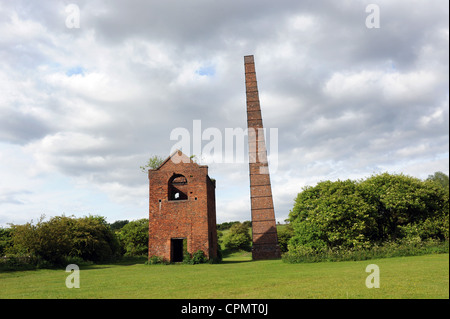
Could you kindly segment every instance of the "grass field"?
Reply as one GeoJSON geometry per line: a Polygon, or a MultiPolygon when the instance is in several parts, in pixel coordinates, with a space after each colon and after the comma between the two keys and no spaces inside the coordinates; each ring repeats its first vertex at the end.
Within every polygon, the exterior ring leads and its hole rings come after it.
{"type": "Polygon", "coordinates": [[[80,271],[80,288],[67,289],[64,282],[69,274],[63,270],[51,270],[45,269],[30,271],[0,273],[0,298],[180,298],[184,299],[199,298],[281,298],[285,299],[326,298],[449,298],[449,255],[445,254],[381,259],[366,261],[312,263],[304,264],[287,264],[280,260],[260,261],[250,261],[249,255],[229,256],[222,264],[181,265],[157,265],[147,266],[142,263],[97,265],[82,267],[80,271]],[[364,283],[369,274],[364,271],[368,264],[377,264],[380,270],[380,288],[368,289],[364,283]]]}

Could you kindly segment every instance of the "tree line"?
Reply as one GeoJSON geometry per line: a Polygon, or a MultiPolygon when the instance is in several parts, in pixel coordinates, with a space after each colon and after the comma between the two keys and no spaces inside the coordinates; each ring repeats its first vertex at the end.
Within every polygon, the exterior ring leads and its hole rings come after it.
{"type": "Polygon", "coordinates": [[[298,195],[289,216],[292,232],[288,243],[286,259],[299,261],[303,256],[325,254],[332,252],[336,254],[346,254],[350,251],[360,252],[379,249],[383,246],[395,246],[404,250],[431,242],[435,244],[446,242],[446,248],[448,252],[449,226],[449,195],[448,176],[439,171],[424,181],[413,177],[386,173],[373,176],[363,180],[323,181],[312,187],[307,185],[298,195]]]}
{"type": "MultiPolygon", "coordinates": [[[[52,217],[47,221],[43,215],[36,223],[32,221],[21,225],[11,224],[9,228],[0,228],[0,269],[21,269],[62,266],[72,263],[97,263],[117,261],[123,257],[147,256],[148,250],[148,219],[144,218],[135,221],[119,220],[109,224],[103,216],[87,216],[78,218],[66,215],[52,217]]],[[[247,221],[243,223],[237,221],[217,224],[217,230],[228,230],[228,234],[219,240],[223,240],[225,249],[232,250],[244,249],[249,250],[251,246],[251,239],[250,232],[251,222],[247,221]]]]}
{"type": "Polygon", "coordinates": [[[0,228],[0,256],[3,256],[0,264],[0,268],[41,267],[66,265],[72,262],[80,263],[85,262],[107,262],[117,260],[124,256],[138,256],[147,254],[148,240],[148,219],[142,219],[134,221],[119,221],[109,225],[103,216],[89,216],[78,218],[63,215],[53,217],[46,221],[43,215],[36,223],[32,221],[22,225],[11,224],[9,228],[0,228]]]}

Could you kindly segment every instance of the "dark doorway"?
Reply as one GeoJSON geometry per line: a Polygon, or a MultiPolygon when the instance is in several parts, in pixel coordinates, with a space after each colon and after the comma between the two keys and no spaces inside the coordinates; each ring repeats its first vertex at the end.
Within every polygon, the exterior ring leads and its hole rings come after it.
{"type": "Polygon", "coordinates": [[[185,238],[172,238],[171,241],[171,261],[174,262],[182,262],[183,260],[184,251],[186,250],[185,246],[186,240],[185,238]]]}

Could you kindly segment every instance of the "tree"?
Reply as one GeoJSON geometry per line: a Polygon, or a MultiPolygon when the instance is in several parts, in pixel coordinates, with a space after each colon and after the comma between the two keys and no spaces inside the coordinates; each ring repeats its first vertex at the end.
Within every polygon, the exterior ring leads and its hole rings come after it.
{"type": "Polygon", "coordinates": [[[2,257],[10,246],[11,246],[11,229],[9,228],[1,228],[0,226],[0,257],[2,257]]]}
{"type": "Polygon", "coordinates": [[[135,221],[131,221],[122,228],[119,234],[120,241],[125,249],[125,256],[135,256],[146,255],[148,252],[149,228],[149,219],[140,219],[135,221]]]}
{"type": "Polygon", "coordinates": [[[234,224],[241,223],[238,221],[233,221],[229,222],[224,222],[220,224],[217,224],[217,230],[223,230],[221,231],[229,229],[234,224]]]}
{"type": "Polygon", "coordinates": [[[119,230],[125,226],[125,225],[129,223],[129,221],[127,220],[117,220],[109,225],[111,229],[112,230],[114,231],[119,230]]]}
{"type": "Polygon", "coordinates": [[[279,247],[280,247],[281,252],[284,253],[288,251],[288,245],[289,241],[292,237],[294,235],[294,231],[291,225],[286,225],[282,230],[278,230],[278,235],[277,233],[279,247]]]}
{"type": "Polygon", "coordinates": [[[360,183],[359,188],[366,202],[375,207],[377,211],[375,216],[377,228],[374,231],[374,235],[373,240],[382,241],[391,240],[402,237],[402,227],[414,223],[421,223],[430,218],[434,218],[448,214],[448,189],[446,191],[435,183],[431,181],[421,181],[420,179],[408,176],[402,174],[396,175],[385,173],[373,176],[360,183]]]}
{"type": "Polygon", "coordinates": [[[9,251],[15,253],[32,255],[40,258],[54,265],[62,265],[67,257],[79,257],[83,259],[96,262],[110,260],[118,256],[120,252],[118,242],[116,237],[107,224],[104,218],[100,216],[92,216],[80,218],[76,218],[63,216],[56,216],[45,222],[43,217],[35,224],[32,222],[21,225],[11,225],[12,235],[11,241],[13,245],[9,251]]]}
{"type": "Polygon", "coordinates": [[[41,216],[39,220],[35,225],[32,221],[23,225],[11,225],[12,233],[12,248],[10,252],[21,254],[33,255],[41,258],[53,264],[61,264],[63,261],[65,256],[69,255],[71,251],[71,244],[68,229],[70,229],[70,218],[63,216],[59,217],[55,217],[44,223],[45,216],[41,216]]]}
{"type": "Polygon", "coordinates": [[[290,213],[290,221],[294,231],[294,235],[289,244],[307,246],[317,250],[323,250],[329,247],[356,247],[367,246],[372,229],[375,223],[374,216],[375,211],[374,207],[366,203],[357,189],[357,184],[350,180],[333,182],[329,181],[321,182],[316,187],[305,187],[301,193],[297,196],[294,207],[290,213]]]}
{"type": "Polygon", "coordinates": [[[250,232],[250,228],[247,223],[234,223],[231,227],[228,234],[225,237],[223,241],[226,249],[234,250],[239,249],[247,250],[250,248],[251,240],[250,232]]]}
{"type": "Polygon", "coordinates": [[[75,219],[71,229],[67,230],[70,232],[71,248],[70,256],[77,256],[82,258],[82,259],[96,262],[99,261],[105,261],[113,259],[120,255],[120,247],[119,242],[113,231],[112,231],[103,216],[90,216],[86,217],[75,219]]]}
{"type": "Polygon", "coordinates": [[[157,155],[152,155],[144,166],[140,166],[141,171],[145,173],[149,170],[147,169],[155,169],[159,167],[164,161],[165,159],[162,157],[157,155]]]}
{"type": "Polygon", "coordinates": [[[440,239],[448,239],[449,192],[432,181],[425,181],[409,176],[384,173],[359,181],[339,181],[335,182],[327,181],[318,183],[315,187],[305,187],[297,197],[289,218],[294,231],[294,235],[289,242],[289,248],[320,251],[332,248],[364,248],[387,241],[409,237],[413,237],[417,240],[425,240],[429,238],[440,239]]]}
{"type": "Polygon", "coordinates": [[[429,175],[427,179],[428,180],[433,181],[439,185],[444,188],[449,188],[449,177],[445,174],[439,171],[440,172],[436,172],[432,175],[429,175]]]}

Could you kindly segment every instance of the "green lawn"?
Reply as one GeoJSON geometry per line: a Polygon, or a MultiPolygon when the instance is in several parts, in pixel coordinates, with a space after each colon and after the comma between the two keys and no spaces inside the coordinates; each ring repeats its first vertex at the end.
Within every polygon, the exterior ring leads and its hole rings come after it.
{"type": "Polygon", "coordinates": [[[62,270],[43,270],[0,273],[0,298],[183,298],[345,298],[449,298],[449,254],[391,258],[366,261],[309,263],[310,264],[287,264],[279,260],[249,262],[249,255],[230,256],[221,264],[183,265],[158,265],[148,266],[141,263],[125,265],[124,264],[98,265],[81,268],[80,275],[80,288],[67,289],[64,282],[69,274],[62,270]],[[380,269],[380,288],[368,289],[364,283],[369,274],[364,271],[368,264],[377,264],[380,269]]]}

